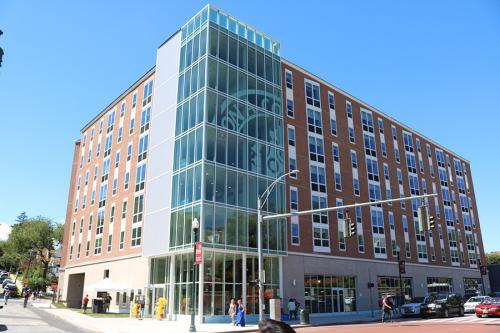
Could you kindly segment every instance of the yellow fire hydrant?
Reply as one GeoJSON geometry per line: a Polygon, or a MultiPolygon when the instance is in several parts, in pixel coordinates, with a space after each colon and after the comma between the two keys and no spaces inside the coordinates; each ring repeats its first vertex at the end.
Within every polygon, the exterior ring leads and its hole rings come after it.
{"type": "Polygon", "coordinates": [[[157,302],[156,305],[156,318],[157,320],[161,320],[163,319],[165,314],[165,310],[167,302],[166,298],[162,297],[160,297],[157,302]]]}
{"type": "Polygon", "coordinates": [[[139,317],[139,313],[140,305],[139,303],[135,303],[132,309],[132,315],[134,318],[138,318],[139,317]]]}

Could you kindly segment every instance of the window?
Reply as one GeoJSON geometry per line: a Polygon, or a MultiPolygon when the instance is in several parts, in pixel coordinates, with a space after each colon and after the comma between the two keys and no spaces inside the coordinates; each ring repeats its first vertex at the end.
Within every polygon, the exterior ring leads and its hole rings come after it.
{"type": "Polygon", "coordinates": [[[91,231],[92,229],[93,220],[93,216],[92,213],[89,217],[88,231],[91,231]]]}
{"type": "Polygon", "coordinates": [[[298,192],[297,188],[293,187],[290,187],[290,210],[294,211],[298,210],[298,192]]]}
{"type": "Polygon", "coordinates": [[[128,146],[127,151],[127,161],[130,161],[132,153],[132,144],[131,142],[128,146]]]}
{"type": "Polygon", "coordinates": [[[400,153],[398,148],[396,146],[394,149],[395,157],[395,159],[397,163],[400,163],[400,153]]]}
{"type": "Polygon", "coordinates": [[[292,118],[294,117],[294,105],[293,100],[287,99],[286,98],[286,103],[287,115],[292,118]]]}
{"type": "Polygon", "coordinates": [[[134,92],[132,99],[132,109],[135,109],[137,102],[137,92],[134,92]]]}
{"type": "Polygon", "coordinates": [[[364,141],[365,153],[368,155],[375,157],[377,156],[376,153],[375,139],[372,135],[364,134],[364,141]]]}
{"type": "Polygon", "coordinates": [[[356,152],[351,150],[351,156],[352,168],[356,169],[358,164],[357,161],[357,156],[356,152]]]}
{"type": "Polygon", "coordinates": [[[346,101],[346,111],[347,117],[351,119],[353,118],[352,109],[352,105],[350,101],[346,101]]]}
{"type": "Polygon", "coordinates": [[[322,134],[322,129],[321,112],[319,111],[308,108],[307,111],[308,130],[313,133],[322,134]]]}
{"type": "Polygon", "coordinates": [[[130,126],[129,124],[130,129],[129,130],[129,134],[133,134],[135,123],[135,118],[131,118],[130,121],[130,126]]]}
{"type": "Polygon", "coordinates": [[[409,174],[409,179],[410,193],[413,195],[420,195],[419,187],[419,183],[418,178],[416,175],[409,174]]]}
{"type": "Polygon", "coordinates": [[[322,139],[317,137],[311,136],[309,136],[309,150],[310,160],[322,163],[324,163],[324,158],[323,141],[322,139]]]}
{"type": "Polygon", "coordinates": [[[364,110],[361,111],[362,125],[363,131],[368,131],[366,132],[374,133],[374,126],[372,113],[364,110]]]}
{"type": "Polygon", "coordinates": [[[88,185],[89,179],[89,172],[87,169],[85,176],[85,185],[88,185]]]}
{"type": "Polygon", "coordinates": [[[355,143],[355,138],[354,129],[353,127],[349,127],[348,129],[349,139],[350,143],[355,143]]]}
{"type": "Polygon", "coordinates": [[[341,179],[341,174],[339,172],[335,172],[334,177],[335,175],[335,187],[337,191],[341,191],[342,190],[341,179]]]}
{"type": "Polygon", "coordinates": [[[378,121],[378,125],[380,134],[384,134],[384,129],[383,120],[379,118],[378,121]]]}
{"type": "Polygon", "coordinates": [[[143,106],[145,106],[152,101],[152,88],[153,81],[151,80],[144,85],[143,102],[143,106]]]}
{"type": "Polygon", "coordinates": [[[124,200],[126,201],[123,201],[122,208],[122,219],[126,219],[127,211],[128,201],[124,200]]]}
{"type": "Polygon", "coordinates": [[[337,144],[333,143],[333,158],[335,162],[340,162],[339,153],[339,148],[337,144]]]}
{"type": "Polygon", "coordinates": [[[100,120],[99,129],[99,134],[101,134],[103,129],[103,119],[100,120]]]}
{"type": "Polygon", "coordinates": [[[414,152],[412,135],[408,133],[404,132],[403,131],[403,135],[405,150],[408,152],[414,152]]]}
{"type": "Polygon", "coordinates": [[[101,254],[102,250],[102,238],[96,238],[95,243],[94,251],[94,255],[98,255],[101,254]]]}
{"type": "Polygon", "coordinates": [[[368,179],[374,181],[378,182],[379,180],[378,168],[378,164],[376,160],[368,159],[366,159],[367,171],[368,179]]]}
{"type": "Polygon", "coordinates": [[[90,241],[87,241],[86,245],[85,256],[88,257],[90,253],[90,241]]]}
{"type": "Polygon", "coordinates": [[[291,146],[295,146],[295,128],[291,126],[288,126],[288,144],[291,146]]]}
{"type": "Polygon", "coordinates": [[[90,162],[92,157],[92,149],[89,149],[87,158],[87,162],[90,162]]]}
{"type": "Polygon", "coordinates": [[[95,133],[94,128],[92,128],[91,131],[91,135],[90,140],[92,141],[94,138],[94,131],[95,133]]]}
{"type": "Polygon", "coordinates": [[[118,168],[119,167],[120,157],[120,151],[118,151],[115,156],[115,168],[118,168]]]}
{"type": "Polygon", "coordinates": [[[444,155],[442,151],[436,150],[436,158],[438,163],[438,167],[446,168],[444,167],[446,167],[445,163],[445,159],[444,155]]]}
{"type": "Polygon", "coordinates": [[[142,110],[141,117],[141,122],[140,133],[142,133],[148,130],[149,128],[151,111],[151,107],[149,107],[147,108],[142,110]]]}
{"type": "Polygon", "coordinates": [[[311,187],[312,191],[316,191],[326,193],[326,188],[325,171],[323,167],[316,166],[311,164],[310,169],[311,187]]]}
{"type": "Polygon", "coordinates": [[[124,188],[126,191],[129,187],[130,176],[130,172],[128,170],[125,174],[124,181],[124,188]]]}
{"type": "Polygon", "coordinates": [[[138,161],[139,162],[147,158],[147,154],[148,144],[149,135],[147,134],[143,136],[142,136],[139,141],[138,161]]]}
{"type": "Polygon", "coordinates": [[[416,173],[417,172],[416,165],[416,160],[414,155],[409,153],[406,153],[406,160],[407,164],[408,172],[412,173],[416,173]]]}
{"type": "Polygon", "coordinates": [[[107,194],[107,183],[103,184],[101,184],[100,190],[99,203],[99,207],[101,207],[105,206],[107,194]]]}
{"type": "Polygon", "coordinates": [[[118,180],[119,179],[115,178],[113,180],[113,185],[112,194],[113,196],[116,195],[117,191],[118,180]]]}
{"type": "Polygon", "coordinates": [[[107,134],[112,132],[114,127],[115,117],[115,111],[113,111],[108,115],[107,130],[107,134]]]}
{"type": "Polygon", "coordinates": [[[291,231],[292,245],[299,245],[300,243],[300,232],[299,227],[298,216],[292,216],[291,219],[291,231]]]}
{"type": "Polygon", "coordinates": [[[355,216],[357,227],[358,250],[360,253],[364,253],[365,249],[363,233],[362,220],[362,211],[361,207],[355,207],[355,216]]]}
{"type": "Polygon", "coordinates": [[[108,159],[103,160],[102,174],[101,181],[103,182],[107,180],[108,178],[110,166],[110,158],[106,158],[108,159]]]}
{"type": "Polygon", "coordinates": [[[132,247],[139,246],[141,245],[142,227],[140,226],[134,226],[132,230],[132,234],[131,245],[132,247]]]}
{"type": "Polygon", "coordinates": [[[124,101],[122,101],[120,111],[120,117],[124,117],[125,112],[126,108],[126,102],[124,101]]]}
{"type": "Polygon", "coordinates": [[[104,157],[108,157],[106,156],[110,155],[112,146],[112,133],[111,133],[107,135],[105,140],[105,144],[104,157]]]}
{"type": "MultiPolygon", "coordinates": [[[[339,242],[339,250],[344,250],[346,249],[345,238],[345,234],[344,217],[344,213],[343,209],[339,209],[338,211],[337,209],[338,232],[339,242]]],[[[336,206],[338,207],[343,205],[343,201],[341,199],[337,199],[336,202],[336,206]]]]}
{"type": "MultiPolygon", "coordinates": [[[[368,183],[369,191],[369,196],[370,202],[376,202],[381,200],[381,195],[380,186],[377,184],[368,183]]],[[[376,206],[380,206],[380,204],[379,204],[376,206]]]]}
{"type": "Polygon", "coordinates": [[[354,195],[359,196],[360,194],[360,187],[358,178],[353,178],[353,185],[354,195]]]}
{"type": "Polygon", "coordinates": [[[107,252],[111,252],[112,248],[112,234],[109,234],[108,237],[107,252]]]}
{"type": "Polygon", "coordinates": [[[95,201],[95,190],[92,190],[91,197],[91,205],[93,205],[95,201]]]}
{"type": "Polygon", "coordinates": [[[120,239],[119,248],[121,251],[124,247],[125,241],[125,231],[121,231],[120,234],[120,239]]]}
{"type": "Polygon", "coordinates": [[[293,89],[293,77],[291,72],[287,70],[285,71],[286,87],[286,88],[293,89]]]}
{"type": "Polygon", "coordinates": [[[311,82],[310,81],[306,81],[305,85],[306,93],[306,104],[314,106],[319,108],[321,107],[320,100],[320,94],[319,85],[311,82]]]}
{"type": "Polygon", "coordinates": [[[137,167],[135,191],[139,191],[144,189],[145,184],[146,168],[146,163],[143,163],[137,167]]]}
{"type": "Polygon", "coordinates": [[[133,223],[137,223],[142,222],[143,216],[143,209],[144,199],[144,195],[141,194],[141,195],[136,196],[134,199],[134,208],[133,219],[133,223]]]}
{"type": "Polygon", "coordinates": [[[337,127],[335,109],[335,101],[333,93],[329,92],[328,93],[328,99],[330,115],[330,120],[331,134],[333,135],[337,135],[337,127]]]}
{"type": "Polygon", "coordinates": [[[118,130],[118,137],[117,142],[121,142],[123,135],[123,127],[120,126],[118,130]]]}
{"type": "MultiPolygon", "coordinates": [[[[289,169],[290,171],[295,170],[297,170],[296,159],[290,157],[289,160],[289,169]]],[[[295,173],[293,174],[291,174],[290,177],[295,179],[297,178],[297,174],[295,173]]]]}
{"type": "Polygon", "coordinates": [[[104,216],[105,212],[104,209],[100,209],[98,212],[97,216],[96,235],[97,236],[102,235],[103,231],[104,221],[104,216]]]}

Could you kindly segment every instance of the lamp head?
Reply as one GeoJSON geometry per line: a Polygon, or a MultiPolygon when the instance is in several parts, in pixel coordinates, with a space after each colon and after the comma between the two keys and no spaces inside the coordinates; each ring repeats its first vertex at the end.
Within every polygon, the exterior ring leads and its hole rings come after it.
{"type": "Polygon", "coordinates": [[[194,218],[192,222],[192,227],[193,231],[197,231],[199,229],[200,225],[200,224],[197,218],[194,218]]]}

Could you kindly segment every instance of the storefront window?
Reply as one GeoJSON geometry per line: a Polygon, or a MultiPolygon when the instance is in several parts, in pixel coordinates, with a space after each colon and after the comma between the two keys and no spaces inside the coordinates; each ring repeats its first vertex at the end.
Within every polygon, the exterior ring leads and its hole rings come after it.
{"type": "Polygon", "coordinates": [[[427,290],[429,294],[432,293],[449,293],[453,292],[452,278],[431,277],[427,277],[427,290]]]}
{"type": "Polygon", "coordinates": [[[305,308],[311,313],[351,312],[356,310],[356,292],[355,277],[353,276],[310,275],[305,275],[305,308]]]}
{"type": "MultiPolygon", "coordinates": [[[[400,290],[401,290],[399,281],[399,277],[378,276],[377,280],[377,284],[378,296],[380,299],[386,296],[386,295],[390,295],[395,296],[400,295],[400,290]]],[[[412,278],[402,277],[401,280],[403,285],[402,287],[405,301],[409,301],[413,297],[412,286],[412,278]]]]}
{"type": "Polygon", "coordinates": [[[465,278],[463,279],[464,287],[464,297],[466,301],[469,298],[474,296],[481,295],[483,291],[482,280],[479,278],[465,278]]]}

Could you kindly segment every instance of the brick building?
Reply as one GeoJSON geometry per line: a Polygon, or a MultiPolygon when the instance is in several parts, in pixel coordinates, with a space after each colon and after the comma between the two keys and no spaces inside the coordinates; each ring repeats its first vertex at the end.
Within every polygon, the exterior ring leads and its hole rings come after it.
{"type": "Polygon", "coordinates": [[[116,286],[112,308],[126,312],[131,298],[138,293],[146,294],[146,312],[151,315],[158,297],[167,297],[169,317],[173,319],[189,314],[189,307],[194,303],[199,320],[210,321],[224,316],[229,297],[242,297],[251,315],[257,313],[258,288],[254,287],[257,276],[257,196],[279,176],[290,170],[300,169],[298,176],[279,183],[264,208],[266,214],[279,213],[439,192],[437,197],[426,201],[429,214],[436,216],[437,228],[430,231],[417,229],[416,210],[422,203],[418,200],[310,216],[272,220],[264,227],[265,277],[265,296],[295,297],[313,313],[331,313],[370,310],[382,294],[399,291],[397,255],[407,262],[402,287],[407,298],[442,291],[474,294],[481,282],[476,258],[484,255],[469,162],[463,158],[354,97],[281,57],[279,42],[212,6],[207,6],[157,49],[156,65],[84,127],[75,147],[66,221],[64,248],[60,279],[63,300],[78,306],[84,291],[95,292],[91,287],[107,276],[116,286]],[[191,300],[193,234],[190,224],[195,217],[200,221],[199,240],[203,242],[203,261],[196,276],[195,300],[191,300]],[[347,214],[357,222],[357,237],[346,238],[343,221],[347,214]]]}

